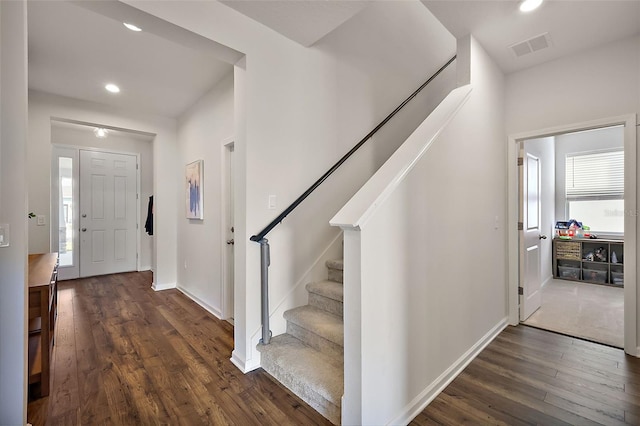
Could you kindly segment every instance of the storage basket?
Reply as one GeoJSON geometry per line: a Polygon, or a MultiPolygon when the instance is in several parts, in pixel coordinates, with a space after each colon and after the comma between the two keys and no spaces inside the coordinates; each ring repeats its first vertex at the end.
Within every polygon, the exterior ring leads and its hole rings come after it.
{"type": "Polygon", "coordinates": [[[558,259],[573,260],[581,260],[581,246],[580,242],[575,242],[558,241],[556,244],[556,256],[558,259]]]}
{"type": "Polygon", "coordinates": [[[576,267],[564,266],[558,266],[559,273],[559,277],[561,278],[565,278],[569,279],[578,280],[580,279],[580,268],[576,267]]]}
{"type": "Polygon", "coordinates": [[[607,283],[607,270],[600,270],[583,268],[583,280],[598,283],[607,283]]]}
{"type": "Polygon", "coordinates": [[[623,272],[616,272],[612,271],[611,274],[611,283],[615,285],[623,286],[624,282],[624,276],[623,272]]]}

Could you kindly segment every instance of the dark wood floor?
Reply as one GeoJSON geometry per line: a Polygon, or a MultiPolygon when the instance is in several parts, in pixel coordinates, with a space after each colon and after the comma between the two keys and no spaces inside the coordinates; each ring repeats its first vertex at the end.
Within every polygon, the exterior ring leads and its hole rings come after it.
{"type": "Polygon", "coordinates": [[[229,361],[233,347],[233,328],[228,322],[218,320],[176,290],[156,292],[150,289],[151,273],[127,273],[59,283],[59,306],[50,396],[29,402],[28,421],[35,426],[46,425],[244,425],[331,424],[261,369],[244,375],[229,361]]]}
{"type": "Polygon", "coordinates": [[[507,328],[413,421],[412,425],[463,425],[640,425],[640,359],[628,356],[621,350],[525,326],[507,328]]]}
{"type": "MultiPolygon", "coordinates": [[[[229,362],[233,343],[232,325],[214,318],[176,290],[155,292],[150,289],[151,274],[147,273],[129,273],[60,283],[59,308],[50,396],[29,402],[28,419],[34,425],[199,425],[287,425],[330,424],[260,369],[245,375],[229,362]]],[[[620,350],[528,327],[508,327],[413,421],[412,425],[618,425],[640,425],[640,360],[627,356],[620,350]]]]}

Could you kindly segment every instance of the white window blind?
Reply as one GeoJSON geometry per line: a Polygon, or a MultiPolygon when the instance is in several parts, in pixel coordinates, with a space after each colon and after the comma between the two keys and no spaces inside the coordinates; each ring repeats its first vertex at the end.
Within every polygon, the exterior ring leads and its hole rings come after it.
{"type": "Polygon", "coordinates": [[[614,151],[584,154],[568,154],[566,158],[566,192],[567,200],[588,199],[622,199],[624,195],[624,151],[614,151]]]}

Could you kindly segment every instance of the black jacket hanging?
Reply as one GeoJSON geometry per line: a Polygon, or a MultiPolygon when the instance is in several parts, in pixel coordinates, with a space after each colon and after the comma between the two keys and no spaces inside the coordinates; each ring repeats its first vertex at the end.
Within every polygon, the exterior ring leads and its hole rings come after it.
{"type": "Polygon", "coordinates": [[[147,218],[145,224],[145,228],[146,232],[150,235],[153,235],[153,196],[150,196],[149,198],[147,218]]]}

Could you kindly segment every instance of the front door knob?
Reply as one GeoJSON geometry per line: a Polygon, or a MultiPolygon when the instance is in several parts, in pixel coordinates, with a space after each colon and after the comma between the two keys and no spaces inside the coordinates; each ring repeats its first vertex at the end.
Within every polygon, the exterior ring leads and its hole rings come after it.
{"type": "Polygon", "coordinates": [[[82,228],[81,230],[82,232],[86,232],[87,230],[87,228],[82,228]]]}
{"type": "Polygon", "coordinates": [[[234,239],[229,239],[231,240],[227,240],[226,243],[229,245],[234,245],[234,239]]]}

